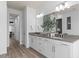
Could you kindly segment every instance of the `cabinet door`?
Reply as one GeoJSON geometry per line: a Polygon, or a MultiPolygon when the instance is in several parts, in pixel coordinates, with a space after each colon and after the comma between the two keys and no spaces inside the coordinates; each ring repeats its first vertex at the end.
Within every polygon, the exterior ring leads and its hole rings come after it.
{"type": "Polygon", "coordinates": [[[41,53],[41,38],[39,37],[37,37],[35,43],[36,41],[36,50],[41,53]]]}
{"type": "Polygon", "coordinates": [[[60,44],[55,44],[55,57],[58,58],[69,58],[70,56],[70,46],[67,45],[62,43],[58,43],[60,44]]]}
{"type": "Polygon", "coordinates": [[[30,36],[30,47],[35,49],[36,47],[36,37],[34,36],[30,36]]]}
{"type": "Polygon", "coordinates": [[[32,36],[30,36],[30,47],[33,48],[34,46],[34,37],[32,36]]]}
{"type": "Polygon", "coordinates": [[[37,37],[35,36],[33,36],[33,44],[32,44],[34,49],[37,50],[37,46],[38,48],[37,43],[38,45],[37,41],[37,37]]]}
{"type": "Polygon", "coordinates": [[[55,53],[55,49],[54,40],[50,40],[50,48],[49,49],[50,53],[50,57],[53,58],[54,58],[55,53]]]}
{"type": "Polygon", "coordinates": [[[54,50],[53,41],[53,40],[45,38],[43,38],[43,43],[42,41],[43,47],[43,54],[47,57],[54,57],[54,53],[53,48],[54,50]]]}
{"type": "Polygon", "coordinates": [[[33,36],[29,35],[29,43],[30,47],[33,47],[33,38],[34,40],[33,36]]]}

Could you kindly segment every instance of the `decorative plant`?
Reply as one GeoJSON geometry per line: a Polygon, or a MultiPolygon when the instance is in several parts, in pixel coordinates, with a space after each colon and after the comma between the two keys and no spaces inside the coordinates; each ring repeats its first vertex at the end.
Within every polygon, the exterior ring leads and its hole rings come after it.
{"type": "Polygon", "coordinates": [[[51,32],[52,30],[55,26],[56,22],[55,21],[55,16],[52,21],[49,15],[45,15],[47,16],[44,16],[43,20],[43,24],[40,26],[42,27],[44,32],[51,32]]]}

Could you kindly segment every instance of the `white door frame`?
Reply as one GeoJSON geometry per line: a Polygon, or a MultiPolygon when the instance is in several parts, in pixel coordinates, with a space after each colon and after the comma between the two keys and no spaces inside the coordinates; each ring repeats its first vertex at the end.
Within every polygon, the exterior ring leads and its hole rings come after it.
{"type": "Polygon", "coordinates": [[[22,33],[21,29],[22,31],[21,24],[22,16],[22,12],[18,10],[14,9],[12,9],[8,8],[8,39],[7,44],[8,42],[7,46],[8,48],[10,44],[9,39],[10,41],[9,36],[9,14],[15,14],[19,16],[20,17],[19,21],[20,19],[19,27],[20,25],[20,37],[19,41],[20,39],[20,44],[23,44],[21,43],[22,39],[22,35],[21,31],[22,33]]]}

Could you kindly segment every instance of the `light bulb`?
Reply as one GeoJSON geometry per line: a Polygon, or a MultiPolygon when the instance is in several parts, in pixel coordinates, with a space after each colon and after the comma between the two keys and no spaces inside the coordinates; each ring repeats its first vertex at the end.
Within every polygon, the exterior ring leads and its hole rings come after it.
{"type": "Polygon", "coordinates": [[[58,7],[56,7],[56,11],[60,11],[58,7]]]}
{"type": "Polygon", "coordinates": [[[64,7],[61,3],[60,6],[60,10],[64,10],[64,7]]]}
{"type": "Polygon", "coordinates": [[[65,8],[70,8],[69,4],[66,2],[65,4],[65,8]]]}
{"type": "Polygon", "coordinates": [[[41,13],[40,16],[41,18],[43,15],[43,13],[41,13]]]}
{"type": "Polygon", "coordinates": [[[41,16],[39,15],[35,16],[38,18],[41,16]]]}
{"type": "Polygon", "coordinates": [[[39,18],[44,16],[43,15],[45,14],[41,13],[35,17],[39,18]]]}

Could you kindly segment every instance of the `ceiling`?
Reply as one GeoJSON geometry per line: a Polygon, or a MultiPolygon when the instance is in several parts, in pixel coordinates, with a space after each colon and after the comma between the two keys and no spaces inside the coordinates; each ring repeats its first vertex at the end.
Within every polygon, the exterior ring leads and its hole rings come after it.
{"type": "Polygon", "coordinates": [[[20,10],[24,8],[25,6],[29,6],[35,8],[39,8],[45,5],[53,3],[51,4],[55,5],[59,4],[59,1],[8,1],[7,3],[8,7],[13,8],[19,9],[20,10]]]}
{"type": "Polygon", "coordinates": [[[39,10],[39,13],[44,12],[45,13],[54,9],[55,9],[55,7],[62,1],[8,1],[7,4],[9,8],[13,8],[16,9],[21,10],[26,6],[27,6],[37,9],[38,12],[39,10]]]}
{"type": "MultiPolygon", "coordinates": [[[[28,6],[36,9],[38,13],[42,13],[42,11],[45,15],[46,14],[53,12],[55,10],[56,6],[65,1],[8,1],[7,4],[9,8],[15,8],[13,9],[23,10],[25,6],[28,6]]],[[[69,1],[70,5],[74,4],[79,3],[79,2],[74,2],[76,1],[73,2],[69,1]]]]}

